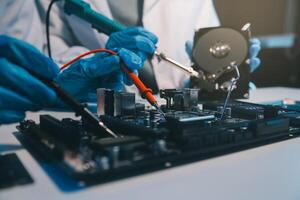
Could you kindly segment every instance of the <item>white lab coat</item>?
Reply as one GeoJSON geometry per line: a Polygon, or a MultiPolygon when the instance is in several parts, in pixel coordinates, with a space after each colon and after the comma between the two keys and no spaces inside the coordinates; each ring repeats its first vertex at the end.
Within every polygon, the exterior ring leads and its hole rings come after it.
{"type": "MultiPolygon", "coordinates": [[[[144,27],[158,36],[159,40],[157,45],[161,51],[178,61],[186,65],[190,65],[190,61],[188,56],[185,51],[185,42],[193,40],[194,31],[198,28],[219,26],[219,22],[212,0],[144,0],[143,22],[144,27]]],[[[54,6],[51,15],[51,35],[52,53],[55,60],[59,63],[64,63],[68,61],[73,57],[88,50],[103,47],[107,40],[107,36],[100,34],[91,28],[89,24],[74,16],[69,16],[63,13],[62,4],[58,3],[58,6],[54,6]]],[[[157,82],[160,89],[167,88],[181,88],[188,77],[184,72],[171,66],[164,62],[159,63],[157,59],[153,59],[152,61],[157,82]]],[[[92,8],[96,10],[110,18],[113,18],[106,0],[85,0],[90,4],[92,8]]],[[[40,14],[41,18],[44,18],[45,12],[50,0],[35,0],[36,8],[40,14]]],[[[32,31],[33,25],[37,25],[39,22],[34,22],[28,31],[26,40],[32,43],[43,34],[37,34],[36,31],[32,31]],[[32,37],[36,39],[29,39],[32,37]]],[[[28,20],[34,21],[37,19],[30,17],[19,18],[27,23],[19,23],[19,27],[23,24],[28,24],[28,20]]],[[[34,2],[34,0],[25,0],[29,2],[34,2]]],[[[46,54],[45,44],[43,49],[46,54]]],[[[28,12],[32,13],[32,8],[28,12]]],[[[19,1],[17,0],[7,0],[10,1],[19,1]]],[[[38,47],[42,46],[39,43],[38,47]]],[[[16,24],[10,24],[13,26],[16,24]]],[[[18,0],[24,2],[26,1],[18,0]]]]}
{"type": "Polygon", "coordinates": [[[0,0],[0,34],[11,35],[9,36],[15,37],[21,40],[23,40],[33,45],[41,51],[44,47],[45,42],[44,39],[44,28],[42,22],[40,18],[39,13],[35,6],[35,0],[0,0]]]}

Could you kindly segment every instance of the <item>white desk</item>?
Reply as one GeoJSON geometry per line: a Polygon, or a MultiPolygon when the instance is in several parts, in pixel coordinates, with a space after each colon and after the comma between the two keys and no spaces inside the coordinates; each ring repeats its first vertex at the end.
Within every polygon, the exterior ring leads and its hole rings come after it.
{"type": "MultiPolygon", "coordinates": [[[[151,173],[106,184],[93,186],[86,189],[73,192],[64,192],[58,188],[29,153],[24,149],[14,150],[17,154],[33,178],[35,182],[29,185],[0,190],[0,200],[13,200],[17,199],[26,200],[40,199],[44,200],[65,199],[79,200],[86,199],[90,200],[94,199],[115,200],[113,199],[132,200],[150,200],[163,199],[168,200],[197,199],[260,200],[300,200],[300,138],[290,140],[223,156],[194,163],[162,171],[151,173]]],[[[251,98],[252,102],[271,101],[287,98],[300,99],[300,90],[289,89],[285,88],[269,88],[267,89],[259,89],[251,93],[251,98]]],[[[0,151],[4,151],[9,147],[3,145],[10,145],[17,148],[21,146],[16,138],[11,134],[15,129],[15,125],[0,126],[0,151]]],[[[69,113],[51,113],[59,117],[74,116],[69,113]]],[[[29,113],[28,118],[37,119],[40,113],[29,113]]]]}

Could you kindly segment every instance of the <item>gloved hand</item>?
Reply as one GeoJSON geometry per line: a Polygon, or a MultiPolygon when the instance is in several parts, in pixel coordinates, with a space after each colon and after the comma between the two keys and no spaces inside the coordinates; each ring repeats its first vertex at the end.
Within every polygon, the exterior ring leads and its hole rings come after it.
{"type": "Polygon", "coordinates": [[[53,91],[25,70],[27,69],[46,78],[56,80],[61,87],[76,98],[83,101],[87,100],[89,92],[93,91],[95,95],[95,89],[100,87],[104,88],[121,89],[123,81],[128,84],[128,80],[124,79],[124,75],[119,66],[121,58],[130,70],[135,70],[141,68],[143,63],[140,58],[135,54],[125,49],[119,49],[118,55],[112,56],[105,53],[99,54],[87,59],[83,59],[75,63],[65,70],[60,73],[56,64],[48,58],[43,55],[36,49],[32,46],[22,41],[5,36],[0,36],[0,117],[0,124],[16,122],[22,120],[25,116],[25,111],[35,111],[45,107],[52,106],[59,102],[54,91],[53,91]]]}
{"type": "Polygon", "coordinates": [[[158,41],[158,38],[152,33],[148,31],[141,27],[131,27],[121,31],[111,34],[107,42],[106,47],[107,49],[116,50],[114,49],[124,48],[129,50],[133,52],[139,56],[142,60],[143,63],[147,58],[149,56],[153,55],[154,52],[156,48],[155,46],[158,41]]]}
{"type": "Polygon", "coordinates": [[[53,105],[56,101],[57,98],[55,92],[53,91],[25,70],[28,69],[46,78],[52,79],[58,74],[58,66],[48,58],[40,53],[38,50],[22,41],[8,37],[9,36],[0,35],[0,108],[0,124],[16,122],[22,120],[25,116],[25,111],[35,111],[43,107],[53,105]]]}
{"type": "Polygon", "coordinates": [[[121,58],[129,69],[137,74],[137,70],[141,68],[148,56],[153,54],[155,50],[155,45],[157,42],[157,37],[151,33],[140,27],[133,27],[111,34],[106,44],[106,48],[118,52],[118,56],[112,56],[105,53],[100,53],[90,58],[80,60],[75,63],[58,75],[56,80],[62,87],[64,89],[75,97],[80,101],[95,101],[95,89],[101,87],[117,90],[121,90],[123,87],[123,83],[131,86],[132,82],[120,69],[119,63],[121,58]]]}
{"type": "Polygon", "coordinates": [[[118,52],[118,56],[112,56],[105,53],[99,53],[92,57],[91,58],[79,60],[61,73],[59,75],[56,80],[62,87],[80,101],[95,101],[95,89],[101,87],[117,90],[121,90],[123,87],[123,83],[131,86],[132,82],[120,69],[119,63],[121,58],[129,69],[137,74],[137,70],[141,68],[148,56],[153,54],[155,50],[155,45],[157,42],[157,37],[151,33],[140,27],[133,27],[111,34],[106,44],[106,48],[118,52]]]}
{"type": "MultiPolygon", "coordinates": [[[[250,39],[249,56],[249,63],[248,63],[250,67],[250,71],[251,73],[253,72],[260,66],[261,62],[261,61],[258,57],[258,55],[261,49],[261,42],[256,38],[252,38],[250,39]]],[[[193,44],[191,41],[187,41],[185,44],[185,49],[187,54],[189,55],[190,59],[192,58],[192,54],[193,44]]]]}
{"type": "Polygon", "coordinates": [[[252,73],[260,66],[261,62],[261,61],[258,57],[258,55],[261,49],[261,42],[256,38],[251,38],[250,41],[249,56],[249,60],[250,72],[252,73]]]}
{"type": "Polygon", "coordinates": [[[95,92],[97,88],[107,88],[117,90],[122,90],[124,84],[131,85],[132,81],[124,76],[124,72],[120,69],[120,59],[124,62],[128,69],[134,71],[140,69],[143,65],[143,63],[139,56],[132,52],[126,49],[120,48],[119,47],[117,55],[110,55],[106,53],[99,53],[94,56],[90,58],[80,60],[76,62],[66,69],[60,73],[55,80],[64,90],[73,96],[78,100],[87,102],[94,101],[96,96],[95,92]]]}

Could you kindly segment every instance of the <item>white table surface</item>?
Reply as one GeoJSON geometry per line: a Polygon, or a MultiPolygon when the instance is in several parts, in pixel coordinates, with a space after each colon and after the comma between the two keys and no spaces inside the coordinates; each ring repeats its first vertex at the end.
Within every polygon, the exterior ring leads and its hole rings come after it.
{"type": "MultiPolygon", "coordinates": [[[[34,183],[24,186],[19,186],[7,189],[0,190],[0,200],[6,200],[25,199],[32,200],[37,199],[47,200],[64,199],[81,200],[85,199],[89,200],[96,199],[113,200],[117,199],[128,200],[142,200],[170,199],[174,200],[191,199],[204,199],[253,200],[300,200],[300,138],[290,140],[272,144],[248,150],[177,167],[161,171],[151,173],[100,185],[96,185],[85,189],[73,192],[66,192],[60,189],[36,161],[20,144],[13,134],[16,124],[11,125],[0,126],[0,153],[12,152],[16,152],[21,161],[34,179],[34,183]]],[[[285,98],[300,99],[300,90],[284,88],[265,88],[251,92],[251,102],[262,102],[278,100],[285,98]]],[[[41,113],[49,113],[55,115],[57,118],[74,116],[69,113],[44,112],[36,113],[28,113],[28,118],[36,120],[41,113]]]]}

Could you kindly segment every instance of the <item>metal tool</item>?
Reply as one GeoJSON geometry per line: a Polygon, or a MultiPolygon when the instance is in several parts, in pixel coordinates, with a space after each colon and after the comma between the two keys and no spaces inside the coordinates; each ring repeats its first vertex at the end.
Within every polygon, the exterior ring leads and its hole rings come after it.
{"type": "Polygon", "coordinates": [[[171,58],[166,56],[165,54],[161,52],[155,51],[154,53],[158,58],[168,62],[169,63],[170,63],[175,66],[183,70],[189,74],[191,76],[198,78],[202,78],[206,79],[205,78],[204,74],[201,74],[195,70],[191,67],[186,66],[178,62],[171,58]]]}

